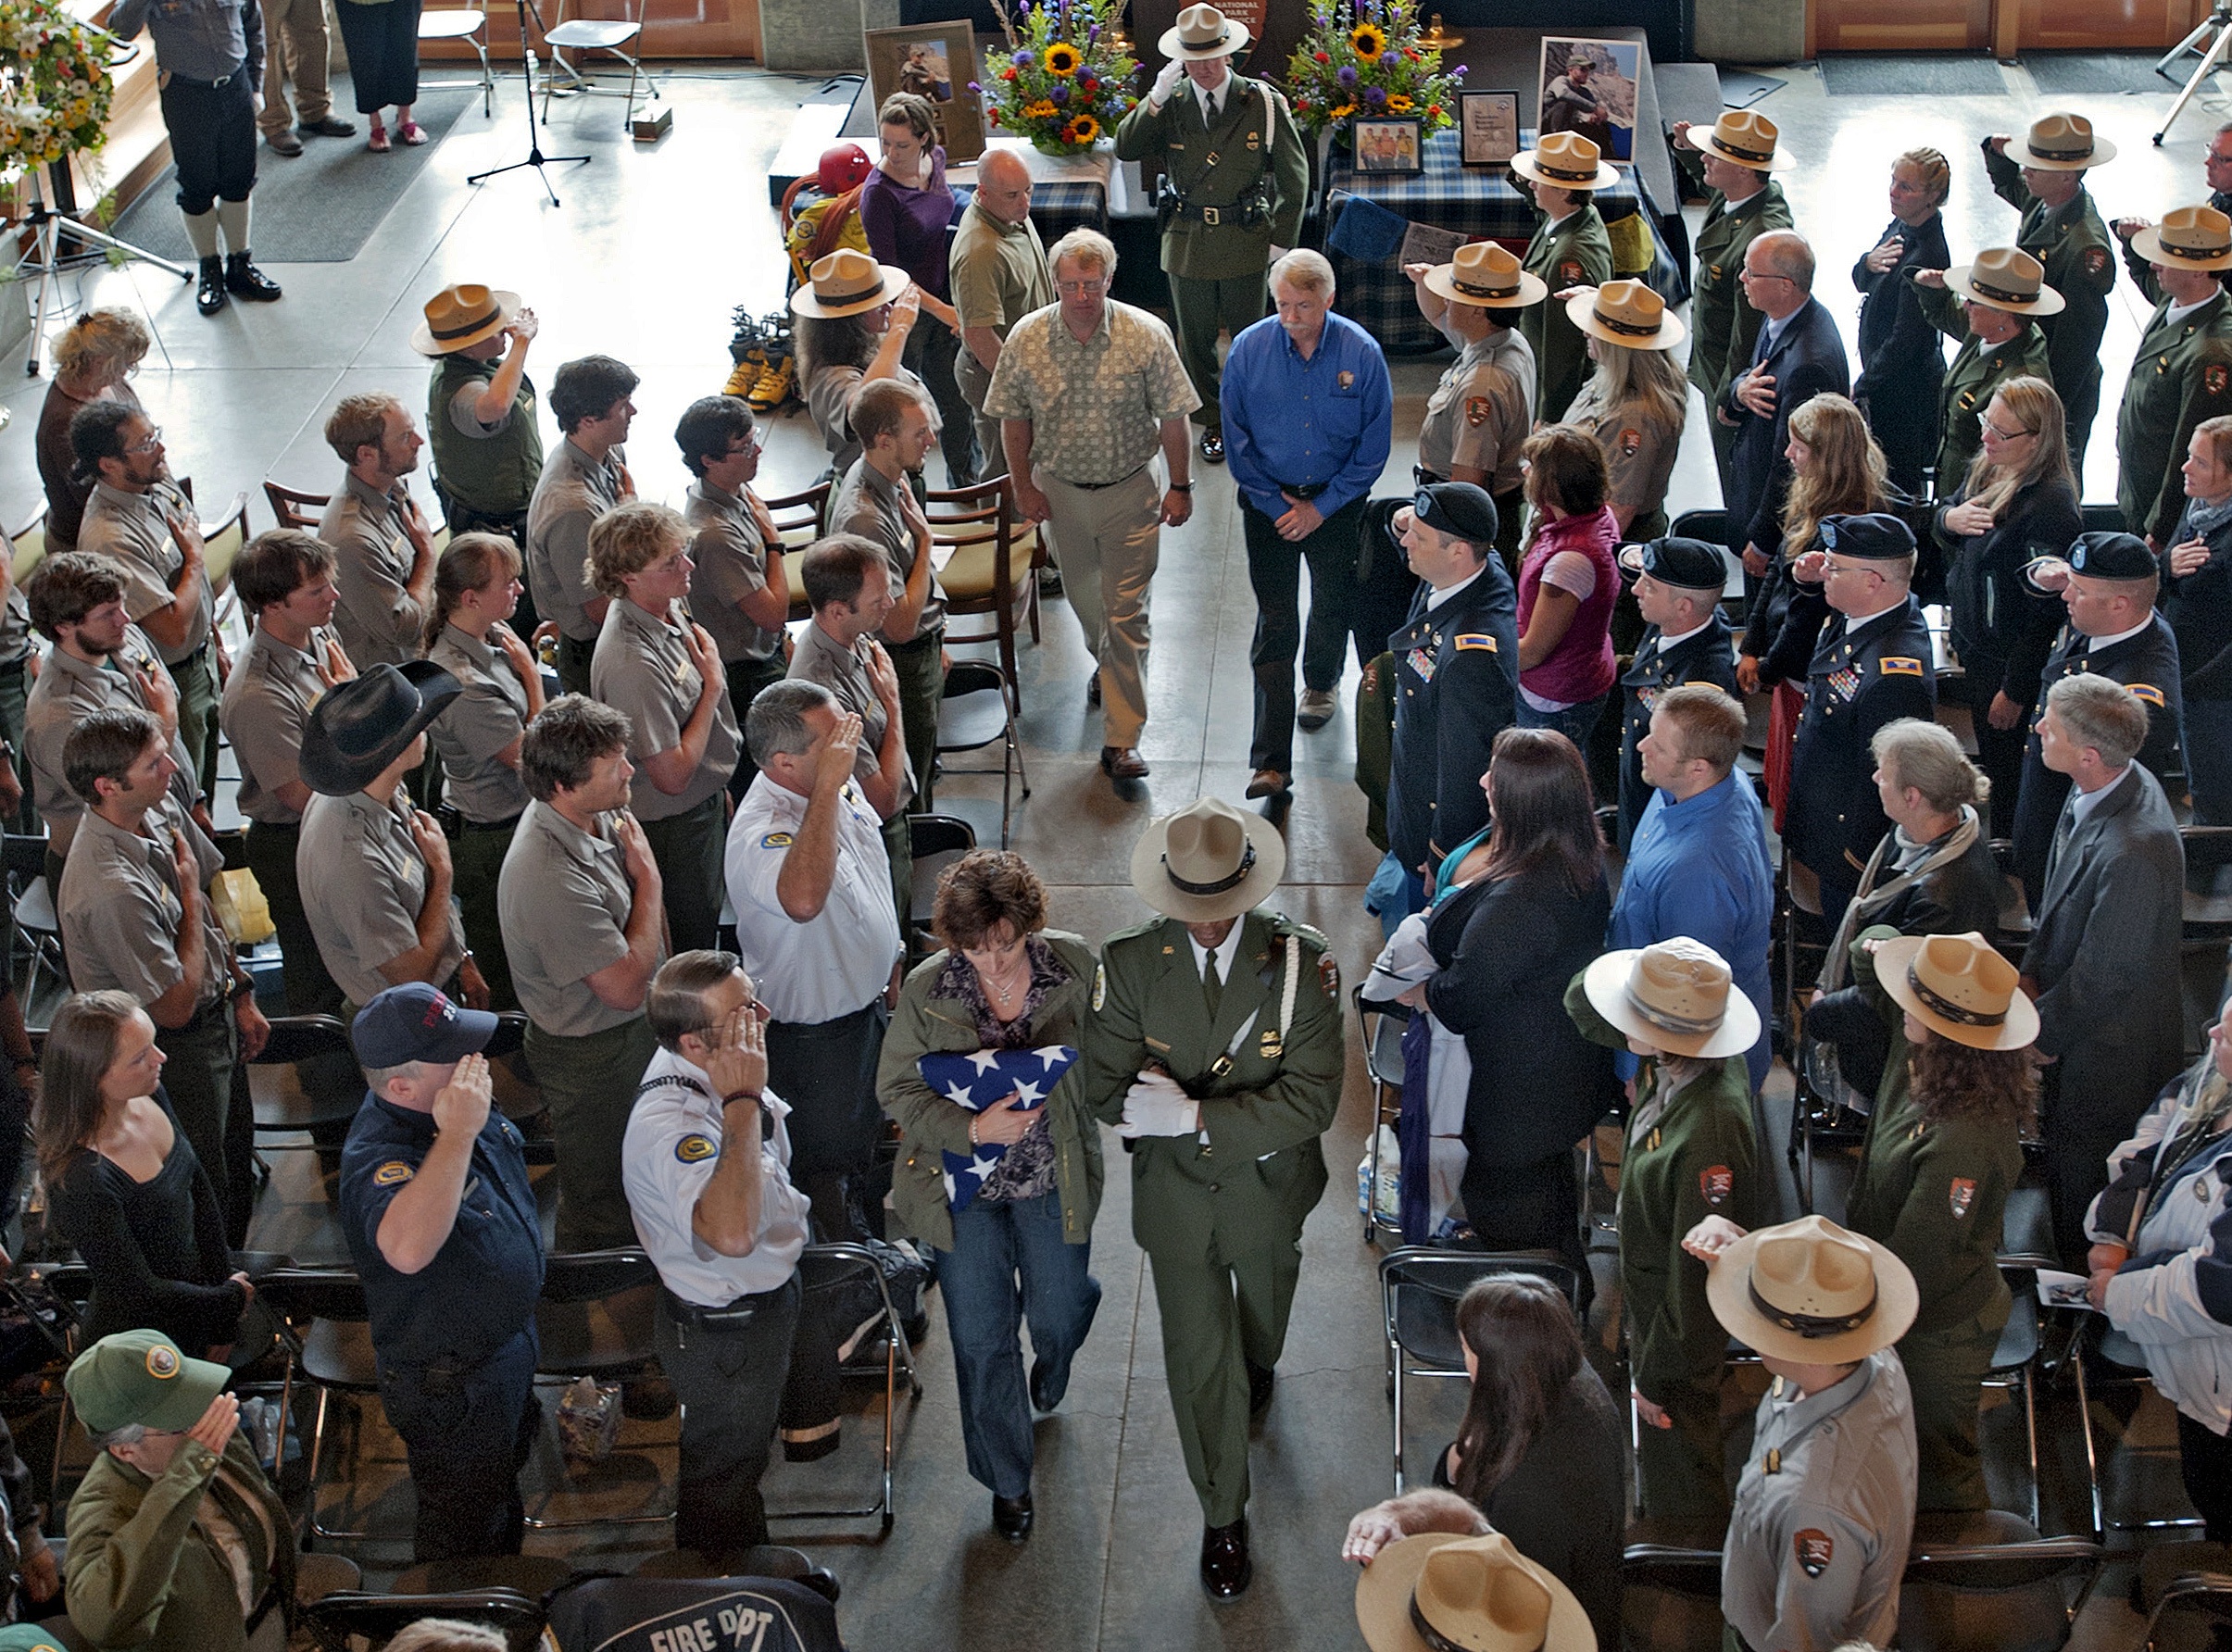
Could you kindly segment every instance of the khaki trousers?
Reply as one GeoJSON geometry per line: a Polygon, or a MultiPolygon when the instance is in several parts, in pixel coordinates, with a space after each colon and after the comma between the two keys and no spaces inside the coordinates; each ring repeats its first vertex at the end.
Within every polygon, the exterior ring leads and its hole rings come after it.
{"type": "Polygon", "coordinates": [[[327,118],[332,107],[329,87],[330,38],[324,0],[263,0],[266,43],[266,59],[262,88],[264,106],[257,123],[267,136],[284,131],[291,122],[284,83],[291,76],[296,90],[296,119],[307,125],[327,118]]]}
{"type": "Polygon", "coordinates": [[[1145,683],[1149,640],[1148,594],[1159,557],[1160,491],[1152,461],[1133,476],[1110,487],[1090,489],[1075,486],[1041,469],[1034,479],[1048,499],[1057,557],[1066,594],[1083,630],[1086,645],[1099,666],[1104,714],[1104,746],[1135,746],[1146,719],[1145,683]]]}

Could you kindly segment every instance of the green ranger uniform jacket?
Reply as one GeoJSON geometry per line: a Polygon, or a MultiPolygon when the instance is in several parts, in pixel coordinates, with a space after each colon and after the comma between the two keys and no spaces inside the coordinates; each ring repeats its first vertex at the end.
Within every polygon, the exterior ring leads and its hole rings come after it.
{"type": "Polygon", "coordinates": [[[1268,266],[1270,245],[1298,245],[1309,185],[1309,165],[1301,136],[1284,94],[1265,82],[1233,74],[1224,88],[1217,131],[1207,131],[1199,100],[1184,79],[1159,112],[1143,101],[1120,123],[1114,138],[1117,158],[1147,162],[1148,173],[1161,169],[1185,203],[1169,219],[1161,239],[1161,267],[1172,277],[1215,282],[1259,273],[1268,266]],[[1248,223],[1242,205],[1255,196],[1268,207],[1248,223]]]}
{"type": "Polygon", "coordinates": [[[1940,414],[1941,444],[1937,462],[1937,495],[1949,501],[1962,485],[1968,469],[1981,446],[1981,419],[1993,394],[2004,380],[2029,374],[2052,382],[2047,340],[2037,320],[2026,321],[2022,331],[2000,344],[1987,347],[1968,332],[1963,301],[1952,289],[1914,286],[1922,315],[1960,346],[1942,382],[1940,414]]]}
{"type": "Polygon", "coordinates": [[[492,515],[508,515],[527,509],[542,470],[544,457],[536,418],[536,392],[531,381],[522,376],[508,419],[499,431],[479,438],[466,436],[453,426],[451,406],[464,386],[490,382],[501,365],[500,358],[482,362],[460,355],[443,357],[432,369],[427,419],[427,442],[433,450],[438,482],[446,493],[472,508],[492,515]]]}
{"type": "Polygon", "coordinates": [[[1296,1234],[1324,1190],[1328,1178],[1319,1139],[1337,1113],[1345,1070],[1345,1038],[1338,995],[1338,972],[1323,934],[1261,908],[1249,913],[1213,1022],[1185,924],[1164,918],[1112,935],[1105,945],[1093,991],[1083,1059],[1085,1102],[1104,1123],[1120,1124],[1126,1094],[1144,1068],[1155,1063],[1202,1101],[1198,1135],[1139,1138],[1135,1142],[1133,1233],[1143,1249],[1207,1253],[1220,1220],[1296,1234]],[[1278,1030],[1289,964],[1288,938],[1296,940],[1294,1011],[1283,1040],[1278,1030]]]}
{"type": "MultiPolygon", "coordinates": [[[[1708,1265],[1682,1250],[1683,1237],[1707,1215],[1724,1216],[1748,1231],[1758,1224],[1764,1207],[1762,1176],[1756,1171],[1749,1080],[1745,1058],[1726,1057],[1667,1100],[1658,1095],[1662,1064],[1646,1058],[1638,1070],[1620,1183],[1618,1219],[1622,1285],[1627,1303],[1630,1375],[1635,1390],[1660,1404],[1674,1384],[1712,1385],[1724,1361],[1728,1337],[1707,1303],[1708,1265]]],[[[1624,1052],[1627,1036],[1597,1013],[1577,973],[1565,994],[1565,1008],[1585,1038],[1624,1052]]]]}
{"type": "Polygon", "coordinates": [[[1692,307],[1693,341],[1688,375],[1702,392],[1708,409],[1722,406],[1728,384],[1749,367],[1763,316],[1742,300],[1738,279],[1750,242],[1764,232],[1795,228],[1793,217],[1779,184],[1770,181],[1759,193],[1732,206],[1715,191],[1696,241],[1695,301],[1692,307]]]}
{"type": "Polygon", "coordinates": [[[1891,1029],[1888,1054],[1847,1207],[1847,1226],[1891,1249],[1914,1275],[1922,1305],[1909,1335],[1931,1336],[1986,1315],[2003,1325],[2012,1297],[1997,1263],[2006,1203],[2024,1169],[2018,1128],[2011,1121],[1962,1117],[1929,1121],[1910,1093],[1902,1012],[1876,982],[1875,961],[1862,943],[1898,937],[1899,930],[1878,924],[1863,930],[1851,945],[1853,980],[1891,1029]]]}
{"type": "MultiPolygon", "coordinates": [[[[1609,233],[1594,204],[1578,207],[1553,227],[1546,217],[1536,230],[1523,260],[1523,269],[1542,278],[1551,294],[1575,285],[1598,286],[1612,279],[1613,268],[1609,233]]],[[[1549,299],[1520,310],[1518,327],[1534,353],[1536,369],[1536,407],[1541,418],[1549,421],[1562,420],[1590,371],[1586,338],[1569,319],[1563,304],[1549,299]]]]}
{"type": "Polygon", "coordinates": [[[2117,421],[2118,501],[2129,531],[2166,547],[2186,503],[2179,471],[2196,426],[2207,419],[2232,413],[2232,303],[2221,290],[2180,319],[2171,320],[2167,300],[2158,306],[2145,329],[2130,373],[2117,421]]]}
{"type": "Polygon", "coordinates": [[[2066,308],[2040,322],[2049,343],[2051,381],[2066,404],[2073,404],[2101,377],[2100,354],[2108,319],[2107,298],[2115,282],[2114,243],[2085,187],[2059,209],[2047,207],[2023,182],[2020,165],[1994,150],[1987,139],[1982,148],[1994,192],[2022,213],[2016,245],[2042,263],[2045,282],[2063,296],[2066,308]]]}

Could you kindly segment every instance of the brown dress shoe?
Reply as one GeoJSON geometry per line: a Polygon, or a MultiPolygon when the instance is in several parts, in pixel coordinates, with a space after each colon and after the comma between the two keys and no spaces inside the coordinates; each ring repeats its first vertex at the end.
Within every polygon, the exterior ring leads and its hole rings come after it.
{"type": "Polygon", "coordinates": [[[1246,1517],[1227,1526],[1205,1528],[1199,1566],[1203,1585],[1211,1597],[1218,1600],[1234,1599],[1246,1590],[1252,1577],[1246,1517]]]}
{"type": "Polygon", "coordinates": [[[1254,772],[1246,789],[1246,797],[1255,799],[1277,795],[1286,791],[1289,786],[1288,776],[1275,770],[1264,769],[1254,772]]]}
{"type": "Polygon", "coordinates": [[[1105,773],[1114,780],[1133,780],[1146,777],[1150,771],[1149,767],[1134,747],[1103,746],[1098,761],[1105,773]]]}

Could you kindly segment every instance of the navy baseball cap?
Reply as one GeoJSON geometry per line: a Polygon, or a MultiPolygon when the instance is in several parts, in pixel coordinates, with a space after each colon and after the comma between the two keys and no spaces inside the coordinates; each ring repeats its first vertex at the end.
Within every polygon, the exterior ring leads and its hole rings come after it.
{"type": "Polygon", "coordinates": [[[2113,581],[2156,579],[2160,571],[2154,554],[2136,536],[2122,532],[2093,532],[2081,534],[2072,546],[2067,560],[2072,570],[2089,578],[2113,581]]]}
{"type": "Polygon", "coordinates": [[[435,1064],[452,1063],[483,1048],[500,1025],[497,1015],[458,1007],[438,989],[420,982],[383,990],[359,1011],[352,1026],[352,1040],[358,1061],[368,1069],[387,1069],[416,1061],[435,1064]]]}
{"type": "Polygon", "coordinates": [[[1915,556],[1917,546],[1912,532],[1904,521],[1885,512],[1826,517],[1818,526],[1824,549],[1848,558],[1869,560],[1902,559],[1915,556]]]}
{"type": "Polygon", "coordinates": [[[1469,542],[1485,552],[1494,545],[1499,525],[1498,509],[1488,492],[1473,483],[1449,482],[1428,483],[1417,489],[1412,508],[1417,519],[1435,530],[1469,542]]]}
{"type": "Polygon", "coordinates": [[[1661,582],[1676,588],[1721,593],[1727,583],[1727,561],[1721,547],[1703,541],[1687,537],[1664,537],[1621,548],[1618,558],[1621,567],[1631,575],[1647,573],[1661,582]]]}

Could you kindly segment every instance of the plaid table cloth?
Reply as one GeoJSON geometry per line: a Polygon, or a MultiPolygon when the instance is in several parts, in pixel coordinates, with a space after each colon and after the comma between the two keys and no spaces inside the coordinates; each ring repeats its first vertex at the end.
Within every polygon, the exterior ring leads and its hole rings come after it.
{"type": "MultiPolygon", "coordinates": [[[[1461,165],[1459,135],[1454,130],[1432,133],[1424,145],[1423,172],[1412,175],[1358,175],[1347,152],[1334,151],[1325,167],[1323,226],[1330,233],[1349,199],[1362,197],[1415,222],[1478,238],[1506,240],[1522,252],[1537,221],[1532,202],[1516,187],[1507,169],[1466,169],[1461,165]]],[[[1446,339],[1422,317],[1398,256],[1369,264],[1329,250],[1337,281],[1336,308],[1370,332],[1389,354],[1427,352],[1446,347],[1446,339]]],[[[1619,184],[1595,193],[1595,204],[1608,223],[1644,211],[1654,227],[1655,254],[1648,283],[1673,303],[1688,296],[1685,277],[1670,258],[1657,224],[1660,215],[1633,167],[1622,169],[1619,184]]]]}

